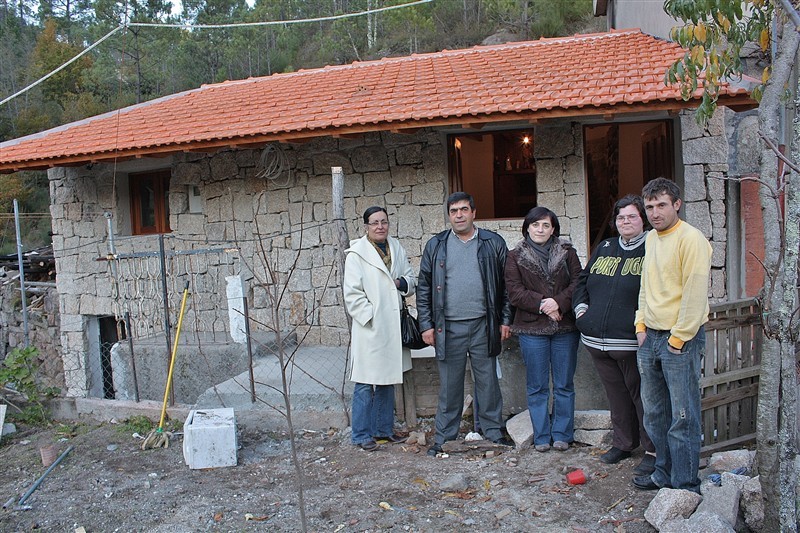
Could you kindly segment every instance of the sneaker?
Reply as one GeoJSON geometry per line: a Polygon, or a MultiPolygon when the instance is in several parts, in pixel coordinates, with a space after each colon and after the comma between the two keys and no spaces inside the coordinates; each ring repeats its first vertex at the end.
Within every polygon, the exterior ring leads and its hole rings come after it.
{"type": "MultiPolygon", "coordinates": [[[[607,464],[615,464],[619,462],[624,459],[631,457],[631,451],[625,451],[615,447],[613,447],[605,453],[599,457],[600,461],[607,464]]],[[[635,472],[638,474],[640,472],[635,472]]],[[[645,473],[641,473],[642,475],[645,473]]]]}
{"type": "Polygon", "coordinates": [[[440,444],[434,444],[428,449],[427,454],[429,456],[434,457],[438,455],[439,454],[443,453],[443,450],[440,444]]]}
{"type": "Polygon", "coordinates": [[[652,474],[655,470],[655,462],[656,458],[654,455],[646,453],[639,464],[634,468],[633,472],[639,476],[643,476],[652,474]]]}
{"type": "Polygon", "coordinates": [[[549,444],[539,444],[534,446],[534,447],[537,452],[545,453],[543,452],[548,452],[551,448],[549,444]]]}
{"type": "Polygon", "coordinates": [[[564,441],[554,441],[553,446],[554,449],[560,451],[565,451],[569,449],[569,443],[568,443],[564,441]]]}

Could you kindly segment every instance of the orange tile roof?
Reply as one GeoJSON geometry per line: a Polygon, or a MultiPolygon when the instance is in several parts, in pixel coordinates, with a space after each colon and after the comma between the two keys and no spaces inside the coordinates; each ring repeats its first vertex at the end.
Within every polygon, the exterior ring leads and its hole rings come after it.
{"type": "MultiPolygon", "coordinates": [[[[656,106],[678,108],[692,104],[681,101],[679,89],[663,85],[663,75],[670,64],[684,53],[677,45],[633,29],[414,55],[213,84],[143,103],[0,144],[0,171],[83,163],[117,157],[143,156],[197,149],[209,149],[328,135],[465,123],[473,124],[546,117],[643,111],[656,106]]],[[[746,99],[744,88],[726,87],[723,96],[746,99]]]]}

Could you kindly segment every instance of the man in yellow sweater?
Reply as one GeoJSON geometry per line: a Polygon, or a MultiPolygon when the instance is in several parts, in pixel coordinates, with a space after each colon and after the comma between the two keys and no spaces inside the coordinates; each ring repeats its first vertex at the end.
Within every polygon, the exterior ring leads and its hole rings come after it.
{"type": "Polygon", "coordinates": [[[638,489],[653,490],[665,487],[700,492],[698,473],[701,442],[701,404],[699,383],[702,357],[705,350],[705,333],[703,325],[709,319],[708,288],[712,248],[700,231],[679,218],[681,203],[679,187],[670,180],[659,178],[646,184],[643,190],[647,217],[654,229],[647,237],[638,307],[635,323],[639,348],[637,357],[641,380],[641,395],[644,411],[644,425],[656,448],[655,470],[651,475],[634,477],[632,482],[638,489]]]}

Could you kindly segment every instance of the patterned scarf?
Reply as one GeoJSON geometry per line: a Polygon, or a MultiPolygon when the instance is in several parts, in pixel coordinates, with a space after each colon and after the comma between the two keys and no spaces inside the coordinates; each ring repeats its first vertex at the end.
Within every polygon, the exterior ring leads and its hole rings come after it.
{"type": "Polygon", "coordinates": [[[383,261],[387,269],[391,272],[392,261],[390,249],[388,245],[388,240],[380,243],[373,241],[368,238],[369,241],[373,246],[376,250],[383,261]]]}

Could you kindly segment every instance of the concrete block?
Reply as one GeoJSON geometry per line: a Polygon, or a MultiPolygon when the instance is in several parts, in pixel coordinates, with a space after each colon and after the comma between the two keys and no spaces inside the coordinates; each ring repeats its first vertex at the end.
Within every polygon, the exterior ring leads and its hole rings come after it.
{"type": "Polygon", "coordinates": [[[533,430],[531,421],[529,411],[525,410],[509,419],[506,424],[506,429],[509,435],[514,441],[517,448],[520,448],[530,446],[533,440],[533,430]]]}
{"type": "MultiPolygon", "coordinates": [[[[721,476],[722,480],[722,485],[731,485],[735,487],[739,490],[743,490],[744,485],[752,478],[746,475],[741,475],[735,474],[728,472],[723,472],[721,476]]],[[[704,494],[703,490],[703,486],[701,486],[701,494],[704,494]]]]}
{"type": "Polygon", "coordinates": [[[607,447],[611,445],[613,436],[613,431],[609,430],[589,430],[575,429],[574,434],[574,441],[577,442],[598,447],[607,447]]]}
{"type": "Polygon", "coordinates": [[[707,533],[734,533],[735,529],[724,519],[719,515],[711,511],[695,512],[689,519],[685,521],[685,528],[681,531],[691,531],[707,533]]]}
{"type": "Polygon", "coordinates": [[[658,529],[659,533],[684,533],[689,531],[687,523],[688,523],[688,520],[683,518],[675,518],[666,521],[662,524],[660,528],[658,529]]]}
{"type": "Polygon", "coordinates": [[[732,483],[727,484],[723,483],[721,486],[711,485],[703,485],[703,500],[697,508],[695,515],[703,513],[717,515],[726,523],[728,527],[733,528],[736,524],[739,508],[740,490],[732,483]]]}
{"type": "Polygon", "coordinates": [[[719,473],[726,472],[730,472],[741,467],[746,467],[749,471],[752,470],[755,457],[755,451],[741,449],[714,453],[708,461],[708,467],[712,470],[719,473]]]}
{"type": "Polygon", "coordinates": [[[184,424],[184,434],[183,451],[186,464],[192,469],[199,469],[232,466],[237,466],[237,442],[235,417],[233,408],[223,408],[221,409],[191,410],[184,424]]]}
{"type": "Polygon", "coordinates": [[[754,531],[761,531],[763,527],[764,515],[762,492],[760,482],[760,477],[758,476],[750,479],[742,485],[740,504],[744,512],[745,523],[754,531]]]}
{"type": "Polygon", "coordinates": [[[678,518],[688,518],[695,510],[703,497],[693,492],[685,490],[662,488],[658,492],[649,505],[644,514],[646,520],[654,527],[659,530],[663,524],[670,520],[678,518]]]}
{"type": "Polygon", "coordinates": [[[575,411],[574,420],[574,427],[579,429],[588,430],[597,430],[602,429],[607,430],[612,428],[610,410],[585,410],[583,411],[575,411]]]}

